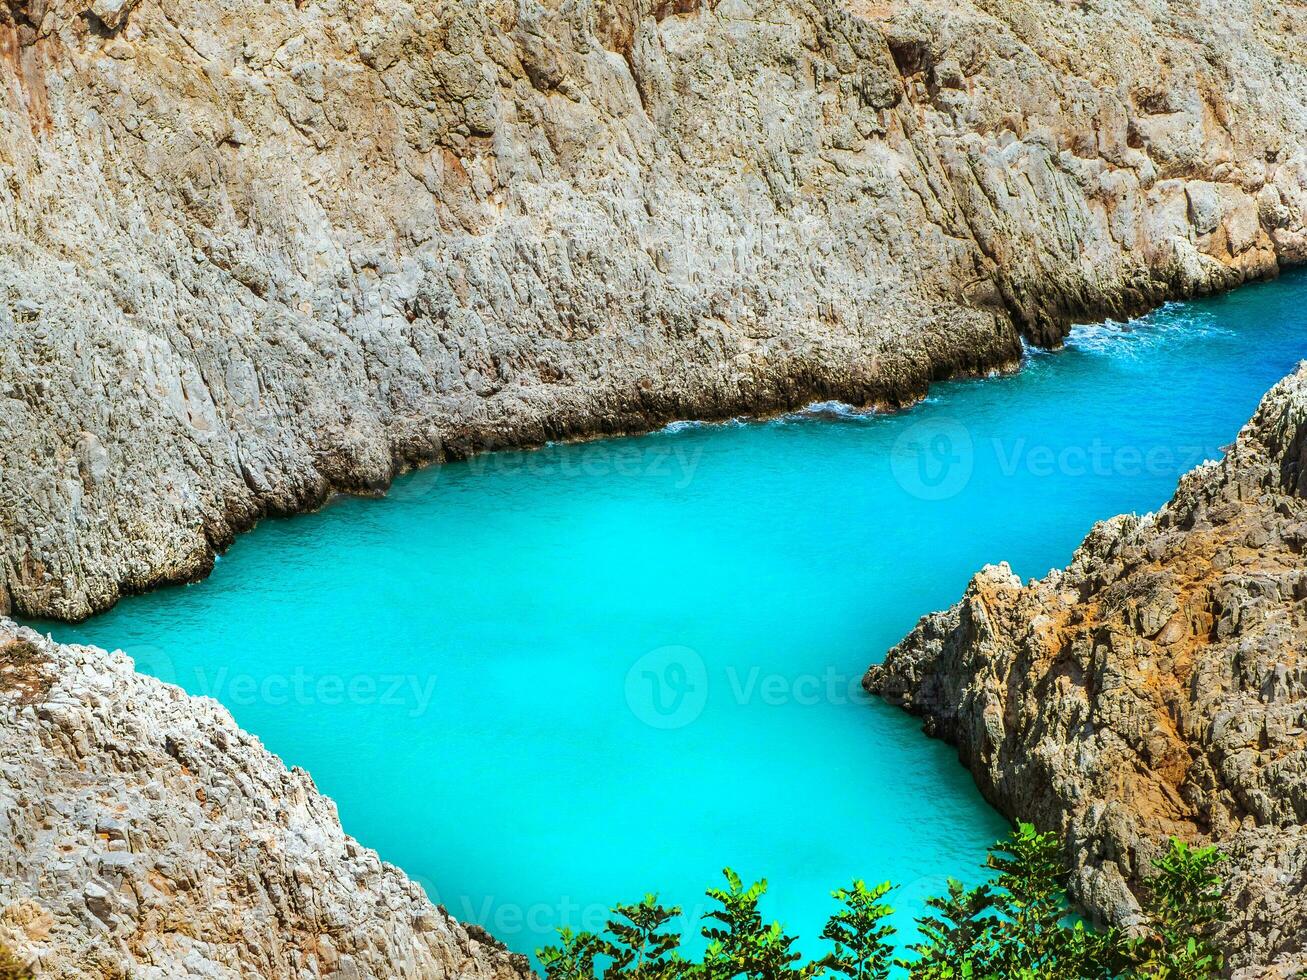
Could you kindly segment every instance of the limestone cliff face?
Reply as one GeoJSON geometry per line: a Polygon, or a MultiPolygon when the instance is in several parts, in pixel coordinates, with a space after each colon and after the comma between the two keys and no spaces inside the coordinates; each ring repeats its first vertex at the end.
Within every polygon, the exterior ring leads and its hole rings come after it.
{"type": "Polygon", "coordinates": [[[420,888],[342,832],[334,806],[301,770],[288,770],[213,700],[188,698],[181,690],[134,673],[130,659],[91,648],[56,645],[0,619],[0,940],[44,975],[66,980],[128,976],[156,980],[193,976],[213,978],[297,977],[519,980],[531,976],[524,959],[478,939],[427,900],[420,888]]]}
{"type": "Polygon", "coordinates": [[[1307,19],[1290,0],[868,2],[864,0],[383,0],[3,0],[0,20],[0,607],[76,619],[157,582],[204,574],[215,551],[263,514],[313,507],[334,490],[379,491],[403,467],[483,449],[587,433],[641,430],[668,418],[787,408],[817,397],[898,404],[920,394],[932,378],[1013,363],[1021,336],[1055,344],[1070,320],[1133,310],[1167,297],[1229,286],[1307,256],[1307,19]]]}
{"type": "Polygon", "coordinates": [[[1073,886],[1079,898],[1100,916],[1128,924],[1139,910],[1132,892],[1168,835],[1219,843],[1230,856],[1227,941],[1240,967],[1283,960],[1307,969],[1307,565],[1307,370],[1306,366],[1273,388],[1223,461],[1206,464],[1184,478],[1173,500],[1153,516],[1116,518],[1095,527],[1066,570],[1024,585],[1005,567],[988,567],[975,577],[959,605],[928,617],[865,678],[868,689],[925,717],[927,731],[954,743],[986,796],[1005,812],[1063,832],[1076,865],[1073,886]]]}

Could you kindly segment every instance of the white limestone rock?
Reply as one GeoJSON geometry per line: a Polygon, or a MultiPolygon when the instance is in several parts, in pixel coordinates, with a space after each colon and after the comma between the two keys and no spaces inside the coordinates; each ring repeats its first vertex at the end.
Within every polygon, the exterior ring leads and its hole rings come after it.
{"type": "Polygon", "coordinates": [[[87,647],[61,646],[0,618],[0,942],[34,965],[38,975],[70,980],[123,976],[165,980],[186,976],[224,978],[413,978],[417,980],[524,980],[531,975],[524,958],[499,949],[480,929],[474,934],[428,901],[421,888],[342,831],[333,802],[319,794],[307,772],[287,768],[213,700],[191,698],[179,689],[135,673],[128,657],[87,647]]]}
{"type": "Polygon", "coordinates": [[[932,378],[1015,364],[1021,338],[1054,345],[1072,319],[1126,314],[1167,298],[1231,286],[1307,256],[1307,26],[1290,0],[1046,2],[811,0],[578,0],[544,5],[515,0],[9,0],[0,14],[0,462],[0,607],[73,619],[110,606],[122,592],[205,574],[216,551],[262,515],[312,508],[337,490],[380,492],[402,468],[491,448],[656,426],[668,419],[787,409],[815,399],[900,404],[920,396],[932,378]]]}

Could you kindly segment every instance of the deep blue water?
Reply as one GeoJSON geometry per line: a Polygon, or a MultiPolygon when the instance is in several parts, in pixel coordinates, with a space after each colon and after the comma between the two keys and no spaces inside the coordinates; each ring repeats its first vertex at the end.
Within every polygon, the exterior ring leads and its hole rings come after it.
{"type": "Polygon", "coordinates": [[[598,927],[605,905],[653,890],[696,911],[723,864],[772,881],[766,911],[814,938],[832,907],[829,891],[855,877],[896,880],[903,926],[949,874],[974,879],[986,845],[1006,831],[945,746],[923,738],[916,721],[859,694],[858,677],[925,613],[954,601],[980,564],[1007,559],[1025,576],[1063,565],[1095,519],[1154,508],[1170,495],[1178,475],[1230,442],[1265,390],[1307,352],[1307,276],[1297,274],[1214,299],[1169,307],[1132,324],[1079,329],[1064,352],[1032,354],[1020,375],[938,385],[926,403],[894,416],[852,417],[829,413],[751,424],[681,425],[644,437],[500,454],[404,477],[385,501],[340,499],[318,514],[265,523],[238,541],[205,583],[137,597],[79,627],[40,624],[61,639],[126,649],[142,669],[219,700],[289,763],[304,766],[338,803],[346,829],[419,880],[457,916],[484,924],[516,950],[531,952],[561,923],[598,927]]]}

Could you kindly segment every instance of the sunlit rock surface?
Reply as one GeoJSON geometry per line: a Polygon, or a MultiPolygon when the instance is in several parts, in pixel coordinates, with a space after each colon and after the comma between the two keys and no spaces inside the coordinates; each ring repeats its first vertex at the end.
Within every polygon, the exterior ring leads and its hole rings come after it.
{"type": "Polygon", "coordinates": [[[1123,0],[881,3],[623,0],[529,3],[428,0],[7,0],[0,17],[0,609],[78,619],[126,592],[206,573],[217,550],[261,515],[314,507],[335,490],[380,491],[400,468],[483,449],[588,433],[644,429],[667,419],[789,408],[816,399],[900,403],[920,395],[931,379],[1014,363],[1021,338],[1053,345],[1072,319],[1127,313],[1168,297],[1230,286],[1307,256],[1307,20],[1292,2],[1123,0]]]}
{"type": "Polygon", "coordinates": [[[1249,968],[1249,976],[1298,976],[1307,961],[1307,567],[1307,364],[1272,389],[1227,455],[1184,476],[1175,497],[1155,515],[1118,517],[1095,526],[1068,568],[1024,585],[1005,565],[977,573],[958,606],[926,617],[864,680],[869,690],[924,717],[927,732],[954,743],[987,798],[1005,813],[1065,834],[1075,868],[1071,885],[1078,900],[1100,917],[1128,926],[1140,912],[1134,892],[1171,834],[1195,842],[1218,842],[1227,855],[1229,921],[1221,936],[1236,966],[1249,968]],[[1281,973],[1253,969],[1279,960],[1281,973]]]}

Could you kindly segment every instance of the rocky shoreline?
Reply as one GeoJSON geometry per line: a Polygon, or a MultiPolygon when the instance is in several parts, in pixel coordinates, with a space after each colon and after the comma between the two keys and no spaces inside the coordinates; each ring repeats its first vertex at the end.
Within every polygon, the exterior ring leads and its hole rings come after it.
{"type": "MultiPolygon", "coordinates": [[[[1184,477],[1174,499],[1154,516],[1114,518],[1094,528],[1067,571],[1024,585],[1005,567],[984,569],[955,608],[929,616],[866,679],[866,687],[926,718],[927,732],[954,742],[992,804],[1064,833],[1075,863],[1074,894],[1097,916],[1129,925],[1137,912],[1133,887],[1167,835],[1219,843],[1230,856],[1230,923],[1223,937],[1238,977],[1292,977],[1307,966],[1307,842],[1302,815],[1307,773],[1307,694],[1299,654],[1307,645],[1307,578],[1300,561],[1307,538],[1307,371],[1307,365],[1272,389],[1227,456],[1184,477]]],[[[317,793],[307,772],[286,769],[216,703],[135,673],[127,656],[60,644],[0,618],[0,813],[8,846],[0,851],[0,943],[51,976],[239,976],[529,978],[527,962],[430,904],[419,887],[342,832],[333,803],[317,793]]]]}
{"type": "Polygon", "coordinates": [[[111,606],[121,595],[206,574],[219,550],[261,517],[316,507],[334,492],[379,492],[411,465],[561,438],[642,431],[671,420],[790,410],[817,399],[900,405],[922,395],[931,381],[1012,363],[1025,340],[1055,346],[1072,321],[1127,315],[1165,300],[1231,287],[1307,257],[1307,28],[1289,1],[1147,5],[1143,0],[871,3],[860,0],[629,0],[559,4],[252,0],[13,0],[0,8],[0,267],[0,470],[0,610],[74,620],[111,606]]]}
{"type": "Polygon", "coordinates": [[[0,942],[46,977],[75,978],[294,977],[520,980],[532,976],[525,958],[505,951],[477,929],[465,927],[428,901],[421,888],[342,831],[333,802],[319,794],[307,772],[287,768],[213,700],[189,697],[179,689],[136,673],[129,658],[94,648],[60,645],[0,618],[0,816],[5,842],[0,851],[0,942]]]}
{"type": "Polygon", "coordinates": [[[983,569],[954,608],[928,616],[865,677],[866,689],[924,718],[927,733],[953,743],[987,799],[1003,812],[1064,834],[1073,866],[1072,893],[1096,917],[1129,926],[1139,914],[1134,892],[1168,835],[1217,844],[1229,855],[1228,922],[1222,937],[1241,976],[1297,976],[1307,965],[1307,796],[1307,578],[1307,368],[1306,364],[1271,390],[1226,456],[1184,476],[1173,499],[1154,515],[1118,517],[1095,526],[1066,570],[1023,584],[1005,565],[983,569]]]}
{"type": "MultiPolygon", "coordinates": [[[[379,493],[407,467],[550,440],[645,431],[671,420],[790,411],[816,399],[903,406],[937,380],[1013,365],[1024,341],[1055,347],[1073,322],[1133,314],[1163,301],[1232,287],[1307,258],[1307,21],[1293,0],[1053,3],[1042,0],[550,0],[6,0],[0,21],[0,613],[79,620],[134,592],[207,574],[220,550],[262,517],[315,508],[336,492],[379,493]]],[[[1129,920],[1132,884],[1161,832],[1220,840],[1234,854],[1240,963],[1292,957],[1303,936],[1305,690],[1292,646],[1300,640],[1300,413],[1302,375],[1278,387],[1228,460],[1192,475],[1160,516],[1104,524],[1065,574],[1025,588],[1001,570],[981,573],[961,606],[925,621],[869,682],[955,740],[992,801],[1067,832],[1078,861],[1077,896],[1102,915],[1129,920]]],[[[0,810],[9,844],[0,853],[0,940],[55,976],[521,977],[526,965],[432,907],[418,888],[348,837],[306,773],[289,771],[216,704],[136,674],[124,656],[51,643],[0,618],[0,810]]]]}

